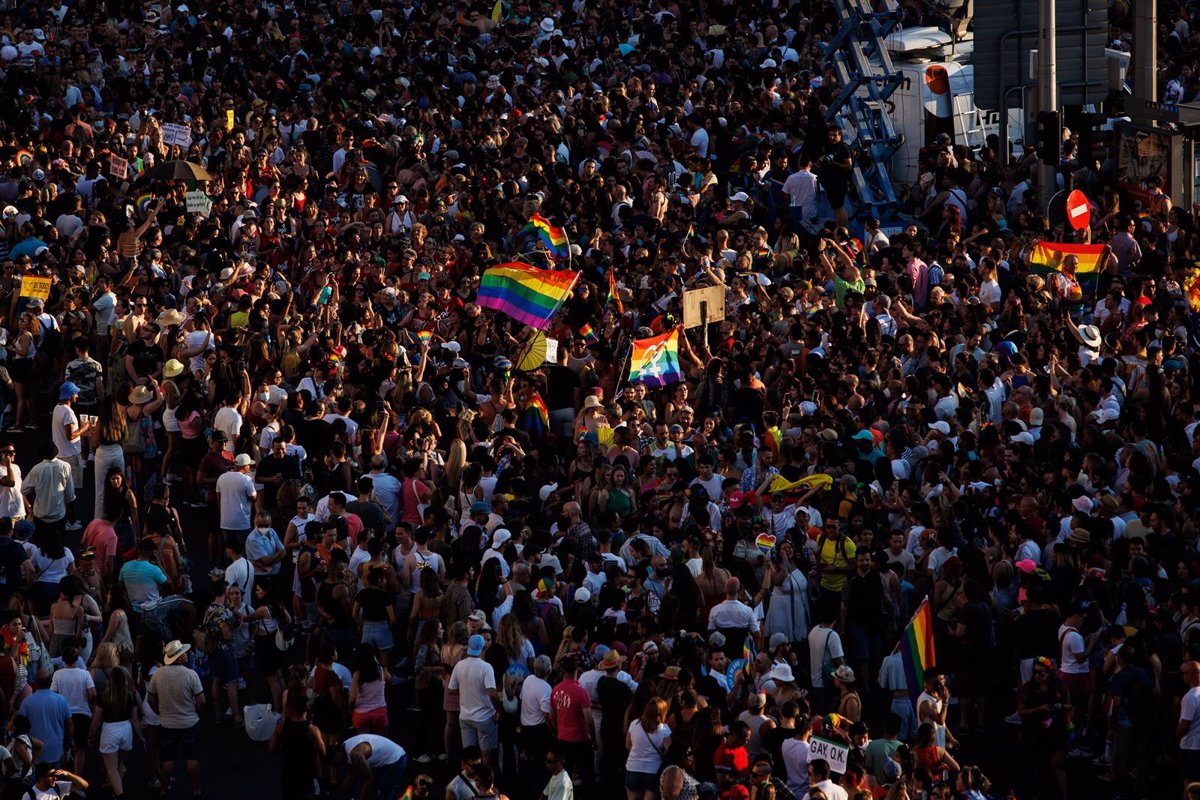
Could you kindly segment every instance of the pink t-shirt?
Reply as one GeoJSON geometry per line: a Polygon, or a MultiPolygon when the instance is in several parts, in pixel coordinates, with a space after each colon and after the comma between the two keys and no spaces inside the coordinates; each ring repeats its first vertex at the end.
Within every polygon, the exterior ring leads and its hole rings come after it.
{"type": "Polygon", "coordinates": [[[118,545],[118,536],[112,524],[104,519],[94,519],[87,527],[82,538],[82,544],[86,547],[94,548],[95,554],[95,559],[101,574],[107,577],[107,570],[109,563],[109,559],[115,556],[118,545]]]}
{"type": "Polygon", "coordinates": [[[590,738],[584,711],[590,707],[590,695],[577,680],[564,680],[552,689],[551,702],[558,728],[558,739],[565,742],[587,742],[590,738]]]}

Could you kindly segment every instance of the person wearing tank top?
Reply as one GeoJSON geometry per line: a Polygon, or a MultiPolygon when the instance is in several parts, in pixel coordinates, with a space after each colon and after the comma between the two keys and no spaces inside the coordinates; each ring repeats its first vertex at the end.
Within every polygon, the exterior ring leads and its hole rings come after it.
{"type": "Polygon", "coordinates": [[[737,719],[747,724],[750,730],[750,738],[746,745],[747,751],[752,760],[765,750],[760,736],[763,731],[776,727],[775,721],[764,713],[766,697],[763,693],[755,693],[750,696],[748,702],[748,709],[740,713],[737,719]]]}

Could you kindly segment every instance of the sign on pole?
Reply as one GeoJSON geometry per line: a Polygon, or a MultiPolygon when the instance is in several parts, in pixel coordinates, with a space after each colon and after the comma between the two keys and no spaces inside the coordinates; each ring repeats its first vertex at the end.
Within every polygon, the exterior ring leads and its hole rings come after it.
{"type": "Polygon", "coordinates": [[[683,296],[683,319],[685,329],[691,329],[707,323],[719,322],[725,319],[725,288],[721,286],[712,286],[686,291],[683,296]]]}
{"type": "Polygon", "coordinates": [[[809,763],[816,759],[823,759],[829,763],[831,773],[845,774],[849,749],[846,745],[830,740],[819,737],[812,737],[810,741],[810,750],[808,758],[809,763]]]}
{"type": "Polygon", "coordinates": [[[51,278],[27,273],[22,275],[20,292],[19,296],[23,297],[34,298],[45,300],[49,298],[51,283],[51,278]]]}
{"type": "Polygon", "coordinates": [[[1083,230],[1089,226],[1091,213],[1090,205],[1082,190],[1073,190],[1069,195],[1066,202],[1066,219],[1074,230],[1083,230]]]}

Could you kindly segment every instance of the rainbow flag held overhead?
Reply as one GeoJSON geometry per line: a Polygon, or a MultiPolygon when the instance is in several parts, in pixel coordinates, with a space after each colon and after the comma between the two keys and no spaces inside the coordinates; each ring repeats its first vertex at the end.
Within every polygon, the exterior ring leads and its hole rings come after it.
{"type": "Polygon", "coordinates": [[[1046,274],[1062,271],[1062,265],[1068,255],[1075,255],[1078,260],[1076,268],[1076,278],[1084,291],[1095,291],[1100,273],[1100,262],[1105,246],[1098,244],[1067,244],[1039,241],[1030,255],[1029,259],[1031,268],[1035,273],[1046,274]]]}
{"type": "Polygon", "coordinates": [[[900,647],[907,686],[914,708],[916,708],[919,696],[924,690],[924,673],[936,664],[932,608],[927,597],[924,599],[909,623],[900,641],[900,647]]]}
{"type": "Polygon", "coordinates": [[[757,654],[752,634],[747,634],[743,647],[742,658],[744,662],[743,668],[748,676],[751,673],[757,654]]]}
{"type": "Polygon", "coordinates": [[[648,388],[657,388],[681,381],[683,377],[679,359],[679,330],[676,328],[664,334],[646,339],[635,340],[632,351],[628,379],[632,381],[640,381],[648,388]]]}
{"type": "Polygon", "coordinates": [[[598,337],[595,331],[589,323],[584,323],[579,329],[579,334],[585,338],[589,343],[592,342],[598,341],[598,337]]]}
{"type": "Polygon", "coordinates": [[[534,214],[530,219],[529,224],[537,233],[541,240],[556,258],[568,258],[570,254],[569,244],[564,230],[554,226],[546,219],[539,214],[534,214]]]}
{"type": "Polygon", "coordinates": [[[540,330],[546,328],[561,306],[578,279],[579,272],[546,270],[515,262],[510,262],[488,269],[483,274],[477,300],[480,306],[502,312],[522,323],[530,325],[540,330]]]}
{"type": "Polygon", "coordinates": [[[417,332],[417,336],[420,343],[421,344],[427,347],[431,344],[433,333],[429,330],[422,330],[417,332]]]}

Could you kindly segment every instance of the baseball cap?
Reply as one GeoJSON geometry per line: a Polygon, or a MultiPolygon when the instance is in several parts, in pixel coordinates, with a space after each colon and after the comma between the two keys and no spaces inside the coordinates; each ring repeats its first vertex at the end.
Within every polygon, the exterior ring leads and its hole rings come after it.
{"type": "Polygon", "coordinates": [[[59,395],[59,400],[65,400],[80,393],[80,389],[73,382],[67,381],[60,386],[59,395]]]}
{"type": "Polygon", "coordinates": [[[467,654],[472,657],[477,657],[481,655],[485,647],[485,641],[482,635],[476,634],[471,636],[468,643],[467,654]]]}

